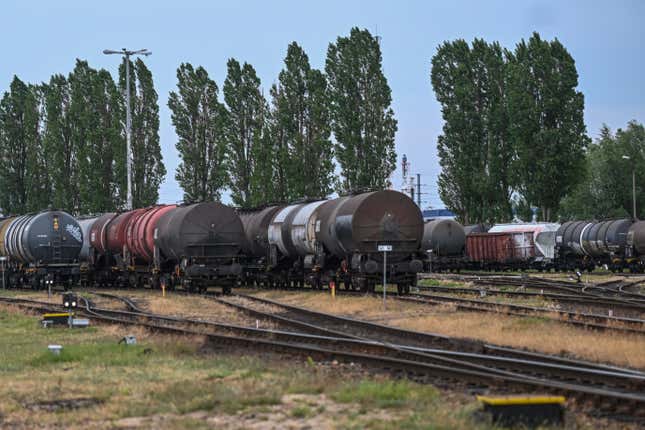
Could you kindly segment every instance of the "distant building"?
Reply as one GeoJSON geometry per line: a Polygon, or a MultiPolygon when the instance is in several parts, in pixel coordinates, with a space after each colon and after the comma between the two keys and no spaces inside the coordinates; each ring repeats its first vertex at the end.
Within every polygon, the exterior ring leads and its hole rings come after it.
{"type": "Polygon", "coordinates": [[[436,219],[454,219],[456,218],[455,214],[451,211],[447,209],[443,208],[444,209],[427,209],[422,211],[424,221],[436,219]]]}

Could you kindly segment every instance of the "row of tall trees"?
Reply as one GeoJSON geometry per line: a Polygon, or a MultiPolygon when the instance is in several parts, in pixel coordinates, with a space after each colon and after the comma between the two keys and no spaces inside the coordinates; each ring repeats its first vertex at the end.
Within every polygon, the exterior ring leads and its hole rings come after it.
{"type": "Polygon", "coordinates": [[[585,160],[582,180],[562,202],[560,214],[565,219],[599,219],[623,217],[631,217],[633,213],[633,176],[635,172],[636,186],[637,219],[645,219],[645,190],[643,179],[643,172],[645,172],[645,128],[642,124],[635,121],[630,121],[625,129],[619,129],[614,133],[606,125],[601,129],[599,138],[589,146],[585,160]]]}
{"type": "Polygon", "coordinates": [[[353,28],[348,37],[339,37],[336,42],[329,45],[324,72],[311,67],[308,56],[295,41],[288,47],[283,69],[269,91],[270,100],[266,100],[259,77],[252,65],[231,58],[227,64],[227,73],[221,91],[203,67],[182,63],[177,71],[177,91],[171,92],[168,104],[178,138],[176,147],[182,160],[175,175],[187,200],[218,199],[223,189],[229,187],[234,204],[243,207],[252,207],[270,202],[325,197],[335,189],[341,191],[382,188],[388,186],[388,179],[395,167],[394,137],[397,125],[391,106],[391,93],[382,69],[382,59],[378,40],[367,31],[353,28]],[[338,161],[343,181],[336,181],[334,158],[338,161]]]}
{"type": "Polygon", "coordinates": [[[577,89],[578,76],[573,58],[558,40],[545,41],[535,32],[530,39],[517,44],[514,51],[503,49],[498,43],[475,39],[471,46],[462,39],[440,45],[432,61],[431,79],[444,119],[443,133],[438,140],[438,152],[442,169],[439,179],[439,192],[443,201],[466,223],[506,221],[512,217],[513,201],[518,208],[537,207],[542,220],[555,220],[561,200],[580,183],[584,169],[584,153],[589,141],[583,120],[584,97],[577,89]]]}
{"type": "MultiPolygon", "coordinates": [[[[86,61],[77,60],[75,67],[68,76],[57,74],[52,76],[48,82],[37,85],[27,84],[15,76],[9,88],[0,101],[0,206],[4,214],[21,213],[40,210],[50,206],[67,209],[76,213],[96,213],[121,208],[125,204],[126,185],[124,112],[125,68],[120,69],[118,85],[105,69],[97,70],[90,67],[86,61]]],[[[150,72],[142,61],[138,59],[131,68],[133,119],[133,193],[135,206],[143,206],[157,202],[158,188],[165,174],[159,143],[159,119],[157,97],[150,72]]]]}

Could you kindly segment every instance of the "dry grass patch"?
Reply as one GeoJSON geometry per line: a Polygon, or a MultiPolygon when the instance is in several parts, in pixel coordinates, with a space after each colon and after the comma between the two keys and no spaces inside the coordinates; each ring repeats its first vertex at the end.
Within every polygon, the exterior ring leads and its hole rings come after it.
{"type": "Polygon", "coordinates": [[[553,354],[566,353],[589,360],[639,368],[645,368],[645,337],[640,335],[620,334],[612,332],[597,332],[574,327],[540,317],[520,317],[483,313],[456,311],[454,306],[449,304],[434,306],[392,300],[388,300],[384,310],[381,298],[367,296],[361,297],[340,295],[333,299],[328,294],[311,292],[299,293],[280,291],[263,291],[257,295],[325,312],[378,322],[408,329],[483,340],[487,342],[515,347],[522,347],[553,354]]]}

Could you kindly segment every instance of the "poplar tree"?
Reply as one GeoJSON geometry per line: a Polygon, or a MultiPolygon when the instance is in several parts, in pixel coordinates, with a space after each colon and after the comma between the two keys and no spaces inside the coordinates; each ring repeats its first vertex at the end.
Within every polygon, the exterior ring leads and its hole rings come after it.
{"type": "Polygon", "coordinates": [[[444,122],[443,131],[438,140],[437,147],[442,169],[438,182],[439,194],[446,205],[465,223],[498,222],[510,219],[512,215],[510,201],[512,181],[509,166],[513,152],[508,130],[508,119],[506,105],[505,59],[503,50],[498,43],[489,44],[480,39],[474,39],[472,49],[466,41],[461,39],[441,44],[432,60],[431,80],[437,99],[441,105],[444,122]]]}
{"type": "Polygon", "coordinates": [[[389,177],[396,167],[395,136],[397,125],[391,105],[391,91],[382,70],[382,60],[379,42],[369,31],[352,28],[349,37],[339,37],[336,42],[329,45],[325,69],[328,77],[334,136],[336,140],[335,155],[340,165],[343,177],[342,190],[368,189],[383,189],[389,185],[389,177]]]}
{"type": "Polygon", "coordinates": [[[227,63],[227,74],[223,88],[224,98],[228,113],[226,124],[226,140],[228,149],[231,196],[234,204],[243,207],[255,206],[273,200],[273,194],[271,185],[273,174],[273,165],[271,158],[267,158],[271,153],[271,140],[264,135],[266,127],[266,116],[268,107],[260,89],[260,81],[253,67],[247,63],[241,64],[236,60],[232,58],[227,63]]]}
{"type": "Polygon", "coordinates": [[[209,78],[207,71],[202,67],[193,68],[190,63],[182,63],[177,70],[177,92],[170,92],[168,104],[171,111],[171,117],[178,139],[176,145],[181,161],[174,176],[184,191],[184,200],[188,202],[218,200],[227,182],[226,165],[226,146],[223,134],[223,128],[226,117],[225,109],[218,99],[218,88],[215,82],[209,78]]]}
{"type": "Polygon", "coordinates": [[[0,103],[0,203],[4,214],[21,214],[42,209],[48,200],[48,183],[44,175],[40,120],[40,91],[36,87],[26,84],[14,75],[9,91],[4,93],[0,103]]]}
{"type": "Polygon", "coordinates": [[[97,213],[113,210],[123,206],[125,202],[125,138],[123,134],[122,119],[124,115],[122,108],[123,104],[116,85],[109,73],[103,69],[97,71],[89,66],[86,61],[77,60],[76,66],[69,77],[70,93],[69,119],[72,125],[71,130],[72,148],[76,151],[78,159],[78,195],[74,196],[75,206],[80,213],[97,213]]]}
{"type": "Polygon", "coordinates": [[[52,205],[57,208],[63,208],[69,210],[76,208],[78,204],[79,177],[78,142],[72,138],[73,128],[78,125],[72,122],[70,115],[71,93],[69,81],[64,75],[56,74],[51,77],[48,84],[44,86],[45,109],[44,114],[44,152],[52,167],[49,171],[49,176],[52,189],[52,205]]]}
{"type": "Polygon", "coordinates": [[[522,41],[517,45],[513,54],[509,55],[508,76],[508,94],[509,130],[515,150],[513,169],[517,176],[518,190],[527,202],[539,208],[543,220],[548,221],[554,219],[561,200],[579,181],[584,168],[584,151],[588,143],[583,115],[584,109],[584,95],[577,90],[578,76],[574,60],[564,46],[556,39],[550,42],[540,38],[539,34],[534,33],[528,42],[522,41]]]}
{"type": "Polygon", "coordinates": [[[292,200],[304,197],[324,198],[332,191],[333,171],[331,132],[331,121],[327,80],[324,74],[310,67],[308,56],[297,43],[293,42],[289,45],[285,61],[285,68],[279,73],[279,86],[272,91],[276,120],[281,132],[282,144],[282,151],[277,151],[279,162],[283,164],[286,171],[288,198],[292,200]]]}
{"type": "Polygon", "coordinates": [[[270,159],[273,164],[272,174],[273,180],[273,201],[278,202],[287,202],[291,200],[288,182],[289,182],[287,165],[289,164],[289,160],[287,144],[287,133],[280,120],[279,111],[277,104],[282,90],[277,84],[272,84],[270,91],[272,102],[271,108],[266,117],[267,122],[265,128],[268,134],[271,153],[270,159]]]}
{"type": "MultiPolygon", "coordinates": [[[[157,203],[159,186],[163,181],[166,171],[162,158],[159,135],[159,115],[158,96],[154,86],[152,74],[143,61],[139,57],[134,63],[130,62],[130,98],[132,118],[131,132],[132,136],[132,191],[134,207],[144,207],[157,203]]],[[[123,62],[119,68],[119,88],[123,95],[126,90],[126,80],[125,65],[123,62]]],[[[122,99],[125,101],[125,94],[122,99]]]]}

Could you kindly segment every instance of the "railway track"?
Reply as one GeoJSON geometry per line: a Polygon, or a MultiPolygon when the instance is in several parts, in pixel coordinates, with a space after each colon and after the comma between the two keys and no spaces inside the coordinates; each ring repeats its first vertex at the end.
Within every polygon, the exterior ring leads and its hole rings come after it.
{"type": "Polygon", "coordinates": [[[246,304],[236,303],[229,297],[214,297],[219,303],[228,303],[241,310],[256,316],[286,318],[290,321],[295,321],[320,330],[328,330],[359,338],[376,340],[386,343],[404,343],[409,346],[425,348],[438,348],[456,351],[462,351],[558,364],[567,365],[574,367],[586,367],[601,370],[624,372],[645,376],[643,372],[568,358],[490,344],[475,340],[463,338],[458,338],[432,333],[412,331],[366,321],[324,313],[271,300],[247,295],[236,295],[250,302],[246,304]],[[269,306],[274,308],[273,312],[268,312],[252,305],[253,301],[262,306],[269,306]]]}
{"type": "Polygon", "coordinates": [[[603,299],[623,300],[630,303],[645,304],[645,295],[626,291],[624,289],[645,282],[645,280],[626,282],[622,280],[605,283],[582,283],[548,279],[537,277],[509,275],[470,275],[438,274],[434,275],[422,274],[418,279],[437,279],[451,281],[471,282],[476,285],[507,287],[529,288],[547,291],[558,291],[573,295],[603,299]],[[615,284],[615,288],[610,287],[615,284]]]}
{"type": "MultiPolygon", "coordinates": [[[[521,390],[538,388],[565,394],[575,399],[576,405],[589,412],[606,414],[622,417],[641,417],[645,399],[642,394],[645,376],[626,369],[610,371],[568,366],[560,366],[523,360],[411,347],[407,345],[389,344],[372,340],[320,336],[308,334],[250,328],[140,312],[95,308],[87,301],[84,312],[95,319],[109,323],[134,324],[158,331],[180,334],[204,336],[219,347],[232,346],[251,349],[255,352],[266,350],[273,352],[295,354],[325,360],[337,359],[360,363],[369,367],[395,375],[425,382],[436,382],[435,377],[447,381],[458,381],[485,387],[521,390]]],[[[60,309],[50,304],[27,299],[3,298],[0,300],[39,310],[60,309]]]]}
{"type": "Polygon", "coordinates": [[[599,314],[578,312],[547,308],[514,304],[491,302],[430,293],[412,294],[404,296],[393,296],[396,300],[435,305],[443,303],[453,303],[459,310],[468,311],[501,313],[506,315],[525,316],[538,316],[551,320],[590,329],[615,331],[633,334],[645,334],[645,320],[635,318],[619,317],[599,314]]]}
{"type": "Polygon", "coordinates": [[[528,298],[542,298],[562,303],[566,303],[576,305],[580,304],[611,309],[616,309],[631,310],[637,312],[645,313],[645,302],[641,303],[607,298],[586,297],[572,294],[552,293],[541,291],[514,291],[486,288],[451,287],[435,286],[416,286],[418,290],[424,292],[436,292],[456,294],[474,295],[482,297],[489,296],[500,296],[523,299],[528,298]]]}

